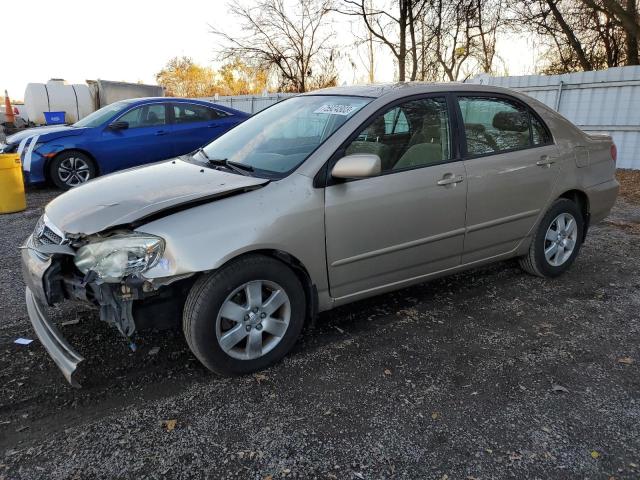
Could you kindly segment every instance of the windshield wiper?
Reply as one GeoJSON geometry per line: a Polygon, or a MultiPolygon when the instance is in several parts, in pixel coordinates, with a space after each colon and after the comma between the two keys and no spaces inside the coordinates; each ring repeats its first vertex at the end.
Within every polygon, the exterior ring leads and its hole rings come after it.
{"type": "Polygon", "coordinates": [[[204,150],[203,146],[195,151],[189,154],[190,155],[193,157],[199,153],[208,161],[210,160],[210,159],[204,150]]]}
{"type": "Polygon", "coordinates": [[[201,148],[196,151],[196,154],[199,153],[206,159],[209,164],[217,166],[222,166],[230,170],[243,175],[247,175],[248,172],[253,172],[254,168],[252,166],[244,164],[237,162],[230,161],[225,158],[221,159],[217,159],[211,158],[207,155],[203,148],[201,148]]]}
{"type": "Polygon", "coordinates": [[[213,159],[205,156],[209,164],[226,167],[226,168],[246,176],[248,172],[252,172],[255,170],[252,166],[236,162],[230,161],[227,159],[213,159]]]}

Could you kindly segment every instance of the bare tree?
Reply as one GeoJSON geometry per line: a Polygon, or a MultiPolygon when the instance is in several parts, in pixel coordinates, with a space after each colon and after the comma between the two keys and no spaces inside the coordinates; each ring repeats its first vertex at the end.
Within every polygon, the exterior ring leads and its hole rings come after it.
{"type": "Polygon", "coordinates": [[[422,15],[422,11],[426,4],[426,0],[393,0],[389,2],[373,4],[372,0],[343,0],[335,10],[343,14],[360,18],[372,40],[385,46],[390,50],[396,61],[398,68],[398,81],[405,81],[407,77],[407,63],[411,61],[409,79],[415,80],[418,74],[418,44],[419,40],[416,35],[416,20],[422,15]]]}
{"type": "Polygon", "coordinates": [[[495,52],[495,39],[490,36],[495,35],[497,30],[490,34],[492,28],[485,25],[479,27],[482,16],[477,8],[479,0],[429,0],[429,7],[426,11],[427,18],[424,23],[423,40],[427,45],[421,62],[433,64],[428,69],[437,76],[433,79],[459,80],[463,77],[468,77],[471,73],[463,74],[463,69],[469,66],[469,61],[475,58],[480,59],[479,63],[483,65],[482,70],[486,67],[490,72],[495,52]]]}
{"type": "Polygon", "coordinates": [[[503,4],[502,0],[471,0],[470,19],[477,33],[477,46],[472,53],[479,63],[482,72],[487,73],[492,73],[494,69],[494,61],[497,51],[497,39],[501,29],[504,25],[503,8],[503,4]]]}
{"type": "Polygon", "coordinates": [[[234,36],[212,26],[212,32],[223,41],[218,51],[220,59],[226,60],[238,58],[257,67],[274,71],[279,81],[279,88],[287,91],[304,92],[308,90],[336,84],[337,74],[334,63],[337,51],[332,47],[331,39],[332,33],[328,25],[328,16],[331,11],[331,0],[260,0],[251,6],[244,6],[236,0],[229,5],[229,12],[239,20],[243,34],[234,36]]]}
{"type": "MultiPolygon", "coordinates": [[[[374,54],[375,50],[374,39],[373,35],[369,29],[367,29],[365,42],[367,53],[367,70],[369,83],[374,83],[375,79],[375,61],[374,54]]],[[[373,0],[367,0],[367,9],[369,12],[373,11],[373,0]]]]}
{"type": "MultiPolygon", "coordinates": [[[[366,71],[368,82],[375,83],[375,70],[376,64],[375,60],[377,44],[370,30],[366,29],[363,24],[356,19],[350,22],[351,29],[351,33],[354,38],[355,55],[361,65],[366,71]]],[[[367,8],[369,12],[373,11],[373,0],[366,0],[367,8]]],[[[347,56],[354,70],[358,69],[358,66],[350,55],[347,56]]]]}
{"type": "Polygon", "coordinates": [[[626,63],[629,65],[640,65],[640,60],[638,52],[640,40],[640,15],[637,0],[626,0],[626,4],[616,0],[581,0],[585,5],[595,10],[603,13],[613,18],[624,29],[626,37],[626,63]]]}
{"type": "Polygon", "coordinates": [[[579,70],[591,70],[622,65],[635,65],[639,64],[638,51],[638,27],[637,0],[626,0],[624,5],[615,0],[509,0],[512,14],[512,23],[520,30],[525,29],[537,33],[547,46],[545,56],[547,63],[544,73],[561,73],[579,70]]]}

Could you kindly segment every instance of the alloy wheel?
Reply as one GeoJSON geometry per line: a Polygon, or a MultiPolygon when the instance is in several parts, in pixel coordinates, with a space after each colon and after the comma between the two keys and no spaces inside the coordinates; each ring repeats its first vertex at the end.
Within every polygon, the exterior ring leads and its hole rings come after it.
{"type": "Polygon", "coordinates": [[[70,187],[74,187],[86,182],[90,179],[91,174],[90,167],[86,161],[79,157],[70,157],[61,161],[61,162],[58,168],[58,176],[61,182],[62,182],[70,187]]]}
{"type": "Polygon", "coordinates": [[[216,319],[216,335],[219,345],[226,354],[236,359],[249,360],[254,360],[266,354],[278,345],[284,336],[289,326],[291,315],[291,302],[285,290],[275,282],[264,280],[255,280],[244,284],[234,290],[224,301],[216,319]]]}
{"type": "Polygon", "coordinates": [[[561,213],[553,220],[547,230],[545,237],[544,252],[546,260],[551,266],[558,267],[565,263],[571,256],[575,248],[577,241],[578,230],[576,220],[570,213],[561,213]]]}

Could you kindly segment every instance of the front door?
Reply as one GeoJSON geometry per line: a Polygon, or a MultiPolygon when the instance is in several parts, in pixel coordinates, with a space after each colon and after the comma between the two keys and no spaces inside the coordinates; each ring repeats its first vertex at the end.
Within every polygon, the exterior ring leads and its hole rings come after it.
{"type": "Polygon", "coordinates": [[[207,144],[224,133],[237,123],[237,120],[232,116],[224,112],[203,105],[183,102],[172,104],[174,126],[172,133],[176,148],[176,155],[181,155],[189,153],[207,144]]]}
{"type": "Polygon", "coordinates": [[[521,103],[508,97],[485,95],[457,97],[463,122],[466,141],[465,165],[468,183],[467,230],[462,264],[469,263],[493,257],[513,251],[524,237],[530,232],[548,201],[558,176],[558,151],[547,128],[533,111],[521,103]]]}
{"type": "Polygon", "coordinates": [[[108,127],[104,129],[100,139],[100,147],[101,163],[106,168],[104,173],[162,160],[175,156],[174,143],[171,133],[171,126],[167,121],[166,103],[154,103],[137,107],[125,113],[116,120],[120,122],[127,122],[128,128],[115,130],[108,127]]]}
{"type": "Polygon", "coordinates": [[[383,169],[381,176],[349,181],[330,180],[325,192],[325,216],[327,260],[331,295],[335,298],[346,297],[398,284],[459,265],[463,246],[466,198],[465,169],[462,161],[456,161],[452,152],[453,139],[447,100],[443,97],[426,97],[396,105],[370,119],[341,153],[373,153],[380,156],[383,169]]]}

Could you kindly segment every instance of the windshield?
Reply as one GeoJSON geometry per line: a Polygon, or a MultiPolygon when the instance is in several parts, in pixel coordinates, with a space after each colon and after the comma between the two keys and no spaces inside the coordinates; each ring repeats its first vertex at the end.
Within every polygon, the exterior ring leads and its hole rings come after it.
{"type": "Polygon", "coordinates": [[[104,107],[90,114],[72,125],[74,127],[84,127],[93,128],[101,125],[117,113],[122,111],[128,107],[131,102],[125,101],[119,101],[104,107]]]}
{"type": "Polygon", "coordinates": [[[323,142],[362,107],[371,101],[370,98],[339,96],[299,96],[281,102],[257,114],[204,147],[204,152],[210,160],[225,160],[250,166],[258,172],[263,171],[267,174],[279,177],[297,167],[323,142]]]}

